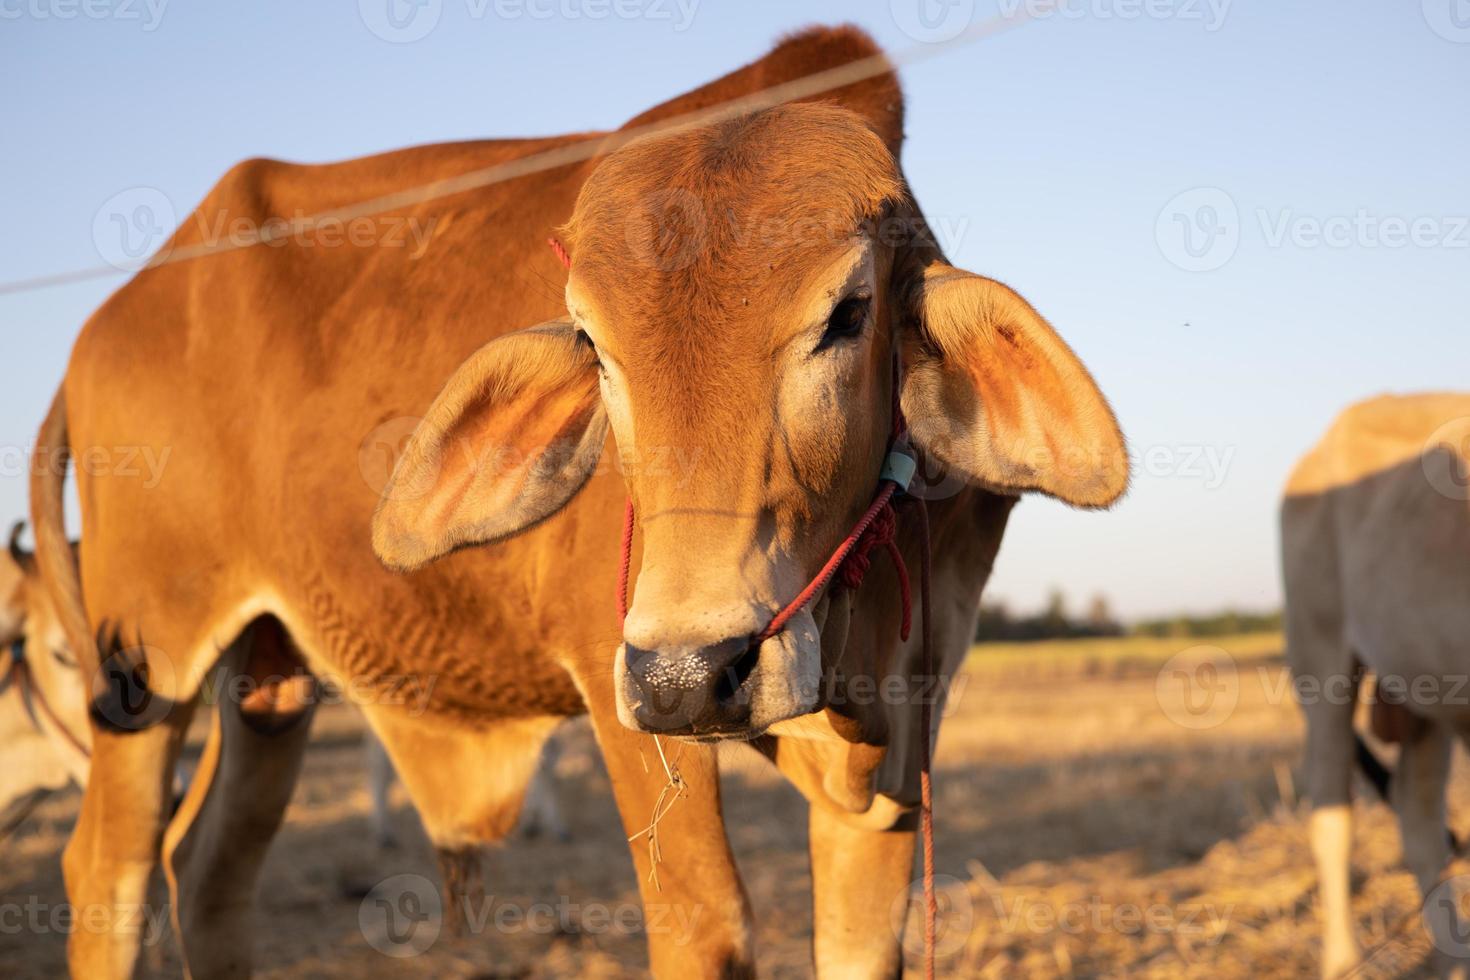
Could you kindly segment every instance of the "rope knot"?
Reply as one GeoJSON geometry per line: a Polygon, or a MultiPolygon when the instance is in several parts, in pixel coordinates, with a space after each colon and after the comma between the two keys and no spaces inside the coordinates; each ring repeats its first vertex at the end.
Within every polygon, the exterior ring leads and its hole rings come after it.
{"type": "Polygon", "coordinates": [[[860,587],[872,563],[871,554],[874,548],[881,546],[887,550],[899,579],[902,617],[900,635],[903,640],[907,640],[911,632],[912,608],[909,577],[902,554],[897,544],[897,515],[890,498],[876,513],[844,560],[839,571],[839,581],[844,588],[855,591],[860,587]]]}

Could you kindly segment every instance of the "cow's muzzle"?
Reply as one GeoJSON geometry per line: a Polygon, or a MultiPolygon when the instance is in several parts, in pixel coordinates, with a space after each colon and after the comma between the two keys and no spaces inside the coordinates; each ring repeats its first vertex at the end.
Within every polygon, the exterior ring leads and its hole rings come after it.
{"type": "Polygon", "coordinates": [[[619,651],[615,668],[619,718],[627,726],[647,733],[710,738],[751,738],[775,723],[816,709],[820,690],[820,650],[814,623],[806,616],[796,627],[761,642],[750,633],[698,645],[639,645],[627,640],[619,651]]]}
{"type": "Polygon", "coordinates": [[[752,712],[750,679],[758,663],[761,649],[748,635],[699,648],[656,651],[624,644],[625,667],[638,701],[632,713],[639,725],[647,731],[704,735],[739,733],[747,728],[752,712]]]}

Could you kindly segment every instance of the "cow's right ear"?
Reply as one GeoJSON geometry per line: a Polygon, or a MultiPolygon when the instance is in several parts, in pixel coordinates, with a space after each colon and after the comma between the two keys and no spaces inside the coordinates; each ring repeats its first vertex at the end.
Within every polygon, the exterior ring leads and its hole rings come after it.
{"type": "Polygon", "coordinates": [[[532,527],[565,506],[595,470],[607,436],[607,418],[600,399],[597,360],[589,346],[579,342],[571,322],[561,319],[495,339],[478,350],[458,369],[434,401],[397,462],[372,522],[373,550],[386,565],[404,570],[416,568],[461,546],[501,539],[532,527]]]}

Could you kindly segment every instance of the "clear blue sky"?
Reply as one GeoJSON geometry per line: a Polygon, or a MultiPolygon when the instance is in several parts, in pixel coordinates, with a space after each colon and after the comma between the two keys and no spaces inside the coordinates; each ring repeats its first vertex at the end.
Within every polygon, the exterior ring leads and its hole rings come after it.
{"type": "MultiPolygon", "coordinates": [[[[910,108],[905,168],[927,213],[959,232],[946,243],[956,263],[1008,282],[1037,304],[1082,355],[1115,405],[1141,464],[1129,499],[1109,514],[1078,513],[1033,499],[1017,510],[989,593],[1026,609],[1059,585],[1078,602],[1101,591],[1126,615],[1277,603],[1274,509],[1287,469],[1344,404],[1384,390],[1470,387],[1470,108],[1470,13],[1454,0],[1353,0],[1314,4],[1248,0],[1074,0],[1058,13],[902,72],[910,108]],[[1417,218],[1417,241],[1391,244],[1417,218]]],[[[648,106],[760,55],[776,35],[808,23],[855,19],[893,49],[942,34],[955,19],[1045,6],[1028,0],[925,0],[928,21],[915,19],[913,0],[814,3],[677,0],[264,0],[246,5],[168,0],[0,0],[1,186],[0,279],[12,280],[99,265],[93,222],[111,197],[138,187],[154,188],[183,215],[230,164],[252,155],[321,162],[423,142],[611,127],[648,106]],[[391,1],[404,35],[433,26],[417,41],[392,43],[391,1]]],[[[24,513],[24,481],[17,453],[29,446],[79,326],[122,277],[0,297],[0,519],[24,513]]]]}

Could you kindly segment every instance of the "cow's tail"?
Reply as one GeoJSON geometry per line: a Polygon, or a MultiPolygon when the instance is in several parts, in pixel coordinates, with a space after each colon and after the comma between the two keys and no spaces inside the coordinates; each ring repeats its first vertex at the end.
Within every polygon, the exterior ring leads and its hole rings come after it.
{"type": "MultiPolygon", "coordinates": [[[[1358,767],[1379,798],[1385,802],[1391,802],[1391,794],[1393,773],[1379,758],[1358,733],[1354,731],[1354,738],[1356,746],[1356,760],[1358,767]]],[[[1460,855],[1462,846],[1453,829],[1447,826],[1446,835],[1450,850],[1453,855],[1460,855]]]]}
{"type": "Polygon", "coordinates": [[[97,678],[99,669],[99,655],[84,607],[77,556],[69,541],[65,527],[64,490],[66,472],[71,454],[64,391],[59,388],[38,434],[31,463],[30,486],[31,510],[35,539],[35,555],[41,575],[84,678],[97,678]]]}
{"type": "Polygon", "coordinates": [[[1374,789],[1380,799],[1387,802],[1391,800],[1392,773],[1367,744],[1359,733],[1353,732],[1356,746],[1356,762],[1361,772],[1374,789]]]}

